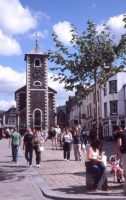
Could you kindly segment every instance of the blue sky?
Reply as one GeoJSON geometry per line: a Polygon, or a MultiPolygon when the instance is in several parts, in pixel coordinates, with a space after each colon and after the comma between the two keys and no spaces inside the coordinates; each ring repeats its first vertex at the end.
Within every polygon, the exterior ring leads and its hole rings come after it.
{"type": "MultiPolygon", "coordinates": [[[[71,38],[70,29],[70,24],[74,24],[76,26],[80,33],[86,28],[86,23],[88,19],[93,20],[96,24],[99,29],[102,23],[105,23],[111,26],[112,31],[117,38],[119,38],[121,34],[125,32],[124,28],[124,24],[122,20],[123,16],[126,12],[126,0],[4,0],[0,0],[0,110],[4,109],[5,110],[9,108],[10,106],[15,105],[14,96],[15,90],[19,88],[25,84],[25,69],[24,54],[32,51],[34,47],[34,37],[33,35],[37,32],[39,35],[39,46],[42,52],[46,53],[50,49],[54,49],[54,44],[51,37],[53,30],[57,34],[59,38],[64,44],[68,45],[71,38]]],[[[53,81],[49,79],[49,84],[53,89],[57,90],[57,105],[63,105],[68,98],[68,96],[74,94],[71,92],[65,92],[62,85],[64,84],[60,85],[53,81]]],[[[49,71],[49,77],[51,76],[52,72],[49,71]]],[[[51,63],[48,63],[48,66],[51,66],[51,63]]]]}

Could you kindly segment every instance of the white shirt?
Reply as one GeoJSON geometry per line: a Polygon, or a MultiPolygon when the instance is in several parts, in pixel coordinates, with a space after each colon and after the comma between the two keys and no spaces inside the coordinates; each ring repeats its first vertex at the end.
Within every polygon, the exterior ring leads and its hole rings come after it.
{"type": "Polygon", "coordinates": [[[72,136],[69,134],[65,134],[63,138],[64,138],[64,142],[66,142],[71,143],[72,139],[72,136]]]}

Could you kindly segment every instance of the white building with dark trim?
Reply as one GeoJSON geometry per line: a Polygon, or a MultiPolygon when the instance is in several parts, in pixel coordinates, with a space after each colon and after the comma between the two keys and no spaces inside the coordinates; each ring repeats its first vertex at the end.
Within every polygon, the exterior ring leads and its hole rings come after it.
{"type": "Polygon", "coordinates": [[[105,137],[113,137],[113,133],[115,129],[116,126],[120,126],[125,127],[126,125],[126,72],[120,72],[108,79],[108,80],[104,85],[102,90],[101,93],[101,102],[102,108],[101,106],[102,112],[102,117],[103,135],[105,137]]]}

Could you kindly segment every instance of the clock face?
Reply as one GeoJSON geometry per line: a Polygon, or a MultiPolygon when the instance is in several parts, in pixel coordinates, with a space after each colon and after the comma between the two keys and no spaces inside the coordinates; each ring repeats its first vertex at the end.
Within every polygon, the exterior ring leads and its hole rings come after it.
{"type": "Polygon", "coordinates": [[[33,77],[35,78],[39,78],[41,75],[40,71],[36,71],[34,72],[33,73],[33,77]]]}

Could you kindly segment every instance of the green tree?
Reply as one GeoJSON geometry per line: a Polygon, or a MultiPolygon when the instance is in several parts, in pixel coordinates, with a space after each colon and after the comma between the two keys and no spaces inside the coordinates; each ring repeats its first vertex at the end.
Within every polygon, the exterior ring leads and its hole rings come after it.
{"type": "Polygon", "coordinates": [[[52,34],[55,45],[56,51],[49,50],[48,52],[49,60],[57,65],[49,69],[58,72],[53,77],[54,81],[58,80],[60,83],[64,82],[66,86],[64,86],[66,90],[71,90],[76,89],[79,96],[84,96],[88,94],[92,90],[95,88],[96,115],[96,120],[97,138],[98,136],[98,113],[97,94],[96,89],[98,84],[102,84],[109,77],[116,73],[124,67],[122,64],[117,66],[115,64],[118,59],[123,60],[126,38],[124,34],[121,39],[117,44],[114,39],[114,38],[111,34],[111,29],[104,24],[102,30],[98,33],[97,28],[93,21],[88,20],[87,23],[87,27],[85,31],[79,36],[77,29],[72,24],[71,27],[72,38],[70,42],[72,46],[65,46],[60,40],[59,42],[58,36],[54,33],[52,34]]]}

